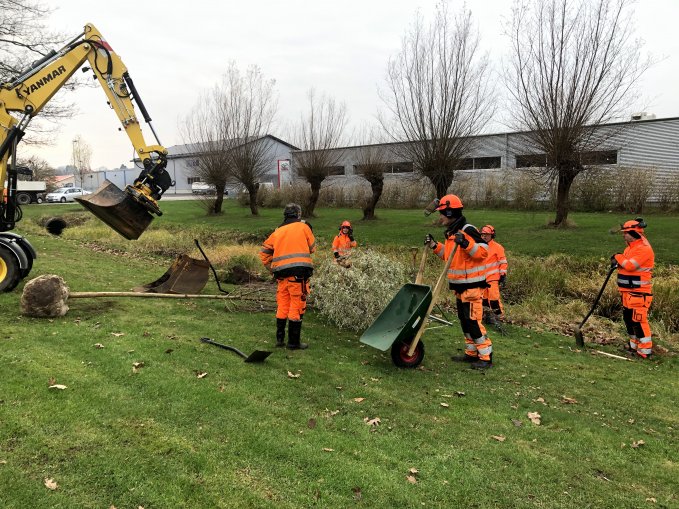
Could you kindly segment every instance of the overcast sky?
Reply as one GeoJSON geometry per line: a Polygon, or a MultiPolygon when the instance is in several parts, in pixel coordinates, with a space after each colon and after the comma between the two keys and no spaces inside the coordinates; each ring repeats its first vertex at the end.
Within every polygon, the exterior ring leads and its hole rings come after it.
{"type": "MultiPolygon", "coordinates": [[[[380,104],[376,89],[383,85],[387,60],[399,50],[402,37],[419,9],[430,20],[437,0],[304,0],[194,1],[119,0],[104,2],[77,0],[47,0],[55,9],[47,23],[54,29],[75,37],[87,21],[94,24],[125,63],[153,120],[153,125],[163,146],[181,144],[179,125],[189,112],[200,94],[217,83],[232,59],[243,70],[251,64],[259,65],[266,77],[275,79],[279,97],[279,128],[274,128],[272,134],[284,137],[283,124],[298,118],[305,106],[306,93],[311,87],[346,103],[352,123],[356,125],[374,119],[380,104]]],[[[643,102],[630,106],[630,112],[644,110],[654,113],[660,118],[679,116],[679,47],[676,24],[679,19],[679,0],[641,0],[635,6],[638,36],[646,42],[645,51],[660,60],[645,76],[642,83],[643,102]]],[[[78,114],[61,126],[52,146],[37,150],[24,145],[21,157],[36,153],[55,166],[70,164],[72,141],[79,134],[92,148],[92,167],[116,168],[132,159],[133,149],[126,135],[118,130],[117,116],[106,105],[103,90],[92,88],[61,96],[77,105],[78,114]]],[[[491,55],[498,69],[507,47],[503,32],[513,3],[509,0],[466,0],[482,36],[482,45],[491,55]]],[[[493,132],[505,130],[499,118],[488,129],[493,132]]],[[[143,127],[148,145],[155,143],[149,128],[143,127]]],[[[456,11],[462,2],[451,0],[451,8],[456,11]]]]}

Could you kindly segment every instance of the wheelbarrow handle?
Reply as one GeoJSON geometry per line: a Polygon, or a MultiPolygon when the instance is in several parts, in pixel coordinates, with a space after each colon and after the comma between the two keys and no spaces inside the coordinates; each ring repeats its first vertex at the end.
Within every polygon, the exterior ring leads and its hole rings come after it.
{"type": "Polygon", "coordinates": [[[233,352],[246,359],[248,356],[239,350],[234,347],[216,342],[209,338],[203,337],[199,339],[201,342],[210,344],[233,352]]]}

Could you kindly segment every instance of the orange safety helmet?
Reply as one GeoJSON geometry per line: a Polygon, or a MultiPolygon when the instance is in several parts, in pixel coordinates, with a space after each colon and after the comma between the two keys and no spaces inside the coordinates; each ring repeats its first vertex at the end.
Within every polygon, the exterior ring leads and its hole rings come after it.
{"type": "Polygon", "coordinates": [[[495,238],[495,233],[496,235],[495,228],[491,225],[484,225],[480,232],[482,234],[490,234],[492,238],[495,238]]]}
{"type": "Polygon", "coordinates": [[[643,234],[643,230],[648,226],[643,219],[639,217],[633,220],[626,221],[625,223],[621,225],[620,232],[635,232],[639,234],[643,234]]]}
{"type": "Polygon", "coordinates": [[[438,204],[436,208],[437,211],[441,211],[447,209],[462,209],[463,207],[462,202],[458,196],[453,194],[449,194],[444,196],[438,200],[438,204]]]}
{"type": "Polygon", "coordinates": [[[351,223],[348,221],[346,220],[342,222],[339,228],[340,230],[344,227],[352,228],[351,223]]]}

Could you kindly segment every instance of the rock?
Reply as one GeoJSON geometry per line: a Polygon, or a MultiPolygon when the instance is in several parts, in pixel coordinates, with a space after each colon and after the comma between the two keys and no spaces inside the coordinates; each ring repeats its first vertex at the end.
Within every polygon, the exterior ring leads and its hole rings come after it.
{"type": "Polygon", "coordinates": [[[44,318],[50,318],[64,316],[67,312],[69,308],[67,304],[69,290],[64,281],[60,276],[54,275],[42,275],[27,282],[24,288],[21,298],[21,311],[25,316],[44,318]]]}

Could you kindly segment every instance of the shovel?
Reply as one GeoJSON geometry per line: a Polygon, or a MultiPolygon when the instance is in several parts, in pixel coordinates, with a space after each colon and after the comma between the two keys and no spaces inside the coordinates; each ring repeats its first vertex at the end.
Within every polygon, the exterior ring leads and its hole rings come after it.
{"type": "Polygon", "coordinates": [[[244,362],[249,363],[259,363],[264,361],[272,352],[268,351],[264,351],[256,350],[249,355],[247,355],[234,347],[218,343],[214,341],[209,338],[204,337],[199,339],[201,342],[210,344],[233,352],[244,358],[244,362]]]}
{"type": "Polygon", "coordinates": [[[589,318],[595,309],[613,272],[617,269],[617,264],[612,264],[610,268],[603,284],[598,294],[595,299],[593,304],[590,310],[579,325],[576,326],[574,333],[576,340],[576,344],[579,348],[584,346],[584,338],[581,329],[589,318]]]}

